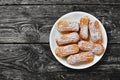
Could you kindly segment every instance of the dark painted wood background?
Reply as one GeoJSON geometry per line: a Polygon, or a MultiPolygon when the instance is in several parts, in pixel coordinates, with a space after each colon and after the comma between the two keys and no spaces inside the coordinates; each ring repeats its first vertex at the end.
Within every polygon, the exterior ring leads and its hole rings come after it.
{"type": "Polygon", "coordinates": [[[0,0],[0,80],[120,80],[120,76],[119,78],[120,72],[120,0],[0,0]],[[103,24],[104,25],[107,32],[108,38],[108,46],[104,56],[103,57],[97,64],[87,69],[81,70],[73,70],[65,67],[58,62],[53,56],[50,50],[49,43],[49,34],[52,27],[52,26],[58,18],[67,13],[74,11],[84,11],[89,13],[97,17],[103,24]]]}

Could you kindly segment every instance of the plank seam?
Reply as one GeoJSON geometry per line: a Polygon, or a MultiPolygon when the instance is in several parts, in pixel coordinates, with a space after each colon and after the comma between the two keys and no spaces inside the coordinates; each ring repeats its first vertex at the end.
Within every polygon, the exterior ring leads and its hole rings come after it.
{"type": "MultiPolygon", "coordinates": [[[[49,44],[49,42],[30,42],[32,43],[28,42],[24,42],[26,43],[22,42],[10,42],[12,43],[8,42],[2,42],[4,43],[0,43],[1,44],[49,44]]],[[[120,45],[120,43],[107,43],[110,44],[116,44],[120,45]]]]}
{"type": "Polygon", "coordinates": [[[110,6],[115,5],[120,5],[120,3],[104,3],[92,4],[84,3],[86,4],[82,3],[84,4],[0,4],[0,6],[33,6],[46,5],[110,5],[108,6],[112,5],[110,6]]]}

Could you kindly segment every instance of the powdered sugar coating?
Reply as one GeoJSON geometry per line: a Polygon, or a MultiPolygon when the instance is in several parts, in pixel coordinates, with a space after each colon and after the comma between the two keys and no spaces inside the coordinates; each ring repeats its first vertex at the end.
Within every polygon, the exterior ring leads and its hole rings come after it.
{"type": "Polygon", "coordinates": [[[89,62],[91,62],[92,61],[94,57],[93,53],[89,52],[83,52],[81,53],[72,55],[67,58],[67,62],[72,65],[83,64],[89,62]]]}
{"type": "Polygon", "coordinates": [[[79,52],[79,48],[77,44],[70,44],[72,45],[68,45],[56,48],[55,52],[57,56],[61,57],[65,57],[69,55],[74,54],[79,52]]]}
{"type": "Polygon", "coordinates": [[[65,34],[60,37],[56,39],[57,44],[60,45],[64,45],[72,43],[75,43],[79,41],[79,36],[77,32],[73,32],[71,33],[65,34]]]}
{"type": "Polygon", "coordinates": [[[80,34],[81,38],[83,39],[87,39],[88,37],[88,26],[86,25],[83,26],[85,27],[81,27],[80,34]]]}
{"type": "Polygon", "coordinates": [[[58,22],[57,29],[59,32],[68,32],[75,31],[79,31],[79,25],[76,21],[68,20],[62,20],[58,22]]]}
{"type": "Polygon", "coordinates": [[[92,42],[84,41],[80,41],[79,43],[78,41],[78,45],[80,49],[80,50],[84,51],[88,51],[92,52],[96,55],[101,55],[103,53],[104,49],[103,45],[101,44],[97,44],[92,42]]]}
{"type": "Polygon", "coordinates": [[[94,46],[92,42],[84,41],[80,41],[79,43],[78,41],[78,45],[80,49],[80,50],[84,51],[88,51],[92,50],[94,46]]]}
{"type": "Polygon", "coordinates": [[[87,16],[83,16],[80,20],[80,36],[81,38],[86,40],[88,37],[88,30],[89,22],[89,18],[87,16]]]}
{"type": "Polygon", "coordinates": [[[90,34],[91,37],[90,38],[92,42],[101,43],[102,43],[102,35],[99,24],[96,20],[95,22],[91,22],[89,26],[90,34]]]}
{"type": "Polygon", "coordinates": [[[63,48],[64,52],[70,54],[75,53],[75,49],[73,48],[76,46],[78,45],[74,45],[75,46],[73,47],[73,45],[68,45],[69,46],[64,46],[63,48]]]}
{"type": "Polygon", "coordinates": [[[93,53],[97,55],[101,55],[103,53],[104,49],[103,45],[99,44],[94,44],[94,48],[92,50],[93,53]]]}

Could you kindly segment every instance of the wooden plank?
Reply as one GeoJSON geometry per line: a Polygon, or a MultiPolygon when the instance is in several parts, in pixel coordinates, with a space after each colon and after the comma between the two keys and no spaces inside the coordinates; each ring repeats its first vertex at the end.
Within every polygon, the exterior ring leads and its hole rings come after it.
{"type": "Polygon", "coordinates": [[[8,6],[10,7],[2,6],[0,8],[0,43],[48,43],[49,35],[51,29],[53,24],[54,24],[56,20],[64,14],[65,14],[72,11],[84,11],[94,15],[95,16],[102,22],[105,27],[108,34],[109,43],[120,43],[120,31],[119,24],[120,26],[119,17],[120,11],[119,10],[120,6],[116,5],[112,6],[107,6],[103,5],[99,6],[93,5],[61,5],[40,5],[38,6],[8,6]]]}
{"type": "Polygon", "coordinates": [[[0,0],[0,5],[11,4],[119,4],[120,2],[119,0],[89,0],[91,1],[87,0],[0,0]]]}
{"type": "Polygon", "coordinates": [[[37,80],[37,79],[46,80],[50,79],[53,80],[67,80],[65,79],[74,80],[79,80],[77,79],[84,80],[89,80],[87,79],[96,80],[108,80],[112,79],[114,80],[118,80],[120,79],[119,75],[120,71],[120,54],[117,53],[120,53],[120,49],[119,48],[120,44],[108,44],[108,47],[106,52],[103,58],[95,65],[89,68],[82,70],[75,70],[69,69],[60,64],[53,56],[49,48],[49,45],[47,44],[0,44],[0,80],[37,80]]]}
{"type": "MultiPolygon", "coordinates": [[[[67,68],[60,64],[54,57],[51,52],[48,44],[0,44],[0,67],[10,68],[19,70],[33,73],[37,73],[58,72],[70,72],[74,71],[74,70],[67,68]]],[[[94,72],[98,71],[109,72],[113,72],[115,70],[119,72],[120,72],[120,54],[117,53],[120,53],[120,49],[119,48],[120,44],[109,44],[106,52],[102,59],[95,65],[87,69],[83,70],[83,72],[94,72]]],[[[82,71],[81,69],[80,71],[82,71]]],[[[76,70],[75,72],[77,72],[76,70]]]]}
{"type": "Polygon", "coordinates": [[[77,79],[82,80],[119,80],[120,78],[118,74],[120,73],[113,71],[113,73],[99,72],[91,73],[93,72],[85,72],[81,70],[82,71],[70,72],[64,73],[60,72],[54,73],[46,73],[41,76],[41,78],[46,77],[48,78],[45,79],[59,80],[68,80],[66,79],[73,80],[79,80],[77,79]],[[49,79],[47,76],[49,75],[49,79]]]}
{"type": "MultiPolygon", "coordinates": [[[[0,70],[0,80],[36,80],[37,79],[37,75],[33,74],[32,74],[28,72],[23,71],[10,68],[1,67],[0,70]]],[[[39,78],[40,80],[40,77],[39,78]]]]}
{"type": "Polygon", "coordinates": [[[80,71],[73,72],[75,71],[64,73],[66,72],[62,72],[48,73],[43,73],[36,75],[38,74],[32,73],[32,74],[27,72],[19,71],[21,70],[11,69],[2,69],[0,73],[1,73],[0,75],[0,79],[3,80],[50,80],[48,79],[53,80],[68,80],[66,79],[73,80],[79,80],[77,79],[84,80],[91,80],[89,79],[94,80],[118,80],[120,79],[119,74],[119,72],[113,71],[112,73],[110,72],[111,73],[103,72],[98,72],[94,73],[90,72],[83,72],[82,70],[80,71]]]}
{"type": "MultiPolygon", "coordinates": [[[[31,5],[28,5],[24,6],[0,6],[1,11],[0,12],[1,15],[0,16],[2,18],[6,18],[4,17],[15,19],[15,18],[20,18],[24,19],[34,17],[34,18],[43,17],[59,17],[66,13],[74,11],[84,11],[92,14],[96,16],[96,17],[99,16],[107,16],[111,17],[109,16],[113,17],[118,15],[120,11],[119,10],[120,6],[118,5],[98,5],[100,6],[92,5],[61,5],[63,6],[59,5],[37,5],[29,6],[31,5]]],[[[19,22],[20,19],[18,19],[19,22]]],[[[13,19],[12,21],[14,21],[13,19]]],[[[3,20],[4,22],[4,19],[3,20]]],[[[17,19],[16,20],[17,22],[17,19]]]]}
{"type": "Polygon", "coordinates": [[[99,72],[94,73],[90,72],[77,71],[76,73],[74,72],[69,72],[65,73],[63,72],[49,73],[44,73],[37,75],[33,73],[33,74],[27,72],[23,72],[19,70],[11,69],[5,69],[7,70],[2,70],[2,72],[0,72],[1,73],[0,75],[0,79],[3,80],[13,80],[11,79],[16,80],[16,79],[19,80],[50,80],[48,79],[55,80],[68,80],[66,79],[73,80],[79,80],[77,79],[84,80],[89,80],[87,79],[96,80],[118,80],[120,79],[119,74],[119,73],[114,71],[113,73],[99,72]]]}

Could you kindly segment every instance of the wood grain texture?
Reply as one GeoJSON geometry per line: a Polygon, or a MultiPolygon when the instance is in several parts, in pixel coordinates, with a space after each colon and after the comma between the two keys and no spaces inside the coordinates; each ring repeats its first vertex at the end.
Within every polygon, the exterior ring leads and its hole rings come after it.
{"type": "MultiPolygon", "coordinates": [[[[44,72],[42,73],[49,72],[56,72],[60,71],[65,72],[70,70],[71,72],[71,69],[69,69],[61,65],[54,57],[51,52],[48,44],[0,44],[0,64],[1,66],[10,67],[14,69],[23,70],[23,71],[39,73],[44,72]]],[[[112,44],[108,45],[108,48],[104,56],[97,64],[92,67],[85,70],[83,71],[92,71],[90,72],[103,71],[110,72],[111,69],[111,71],[113,70],[117,70],[119,73],[120,69],[120,54],[117,54],[120,52],[119,47],[120,45],[118,44],[112,44]]]]}
{"type": "Polygon", "coordinates": [[[94,15],[95,16],[102,22],[105,27],[106,30],[108,35],[109,43],[120,43],[120,26],[119,28],[120,23],[119,19],[120,12],[119,10],[120,6],[118,5],[109,6],[107,5],[102,5],[98,6],[94,5],[57,5],[40,5],[36,6],[0,6],[0,43],[48,43],[49,35],[50,31],[52,27],[52,26],[58,18],[67,13],[73,11],[84,11],[94,15]]]}
{"type": "Polygon", "coordinates": [[[120,22],[120,16],[119,18],[120,12],[120,0],[0,0],[0,80],[120,80],[119,73],[120,75],[120,26],[119,28],[120,22]],[[107,32],[108,38],[108,46],[104,56],[103,57],[98,63],[91,67],[86,69],[80,70],[73,70],[66,67],[61,64],[55,59],[50,50],[50,47],[48,43],[49,41],[49,36],[52,26],[58,18],[67,13],[74,11],[82,11],[87,12],[97,17],[103,24],[104,25],[107,32]]]}
{"type": "Polygon", "coordinates": [[[50,80],[48,79],[55,80],[68,80],[66,79],[73,80],[79,80],[77,79],[84,80],[89,80],[87,79],[92,80],[119,80],[119,76],[117,75],[113,75],[115,74],[119,74],[115,71],[109,73],[107,72],[102,73],[104,72],[97,72],[93,73],[91,72],[87,72],[79,71],[75,73],[74,71],[74,73],[70,72],[68,73],[62,72],[48,73],[36,74],[32,74],[27,72],[23,72],[19,70],[12,69],[8,69],[4,70],[4,69],[0,71],[2,71],[1,73],[3,74],[0,74],[0,79],[3,80],[50,80]]]}
{"type": "Polygon", "coordinates": [[[120,2],[119,0],[0,0],[0,5],[11,4],[119,4],[120,2]]]}
{"type": "Polygon", "coordinates": [[[95,72],[97,73],[88,72],[83,72],[83,71],[81,72],[79,71],[75,73],[68,72],[70,73],[59,72],[51,73],[46,73],[38,74],[38,75],[25,72],[23,73],[22,71],[13,69],[5,69],[7,70],[2,70],[2,74],[0,75],[0,79],[3,80],[50,80],[48,79],[55,80],[68,80],[66,79],[73,80],[79,80],[77,79],[84,80],[89,80],[87,79],[92,80],[119,80],[119,76],[118,75],[114,75],[114,74],[118,74],[118,73],[114,71],[113,73],[109,72],[111,73],[103,72],[105,73],[101,72],[95,72]]]}
{"type": "Polygon", "coordinates": [[[117,53],[120,53],[119,44],[109,44],[106,52],[102,59],[95,65],[89,68],[82,70],[73,70],[65,67],[58,62],[54,57],[51,52],[48,44],[0,44],[0,80],[39,80],[39,79],[43,80],[47,80],[51,79],[56,80],[67,80],[65,79],[74,80],[79,80],[77,79],[84,80],[88,79],[97,80],[109,80],[113,79],[118,80],[119,78],[118,74],[120,73],[120,54],[117,53]],[[47,77],[48,76],[50,77],[47,77]]]}

